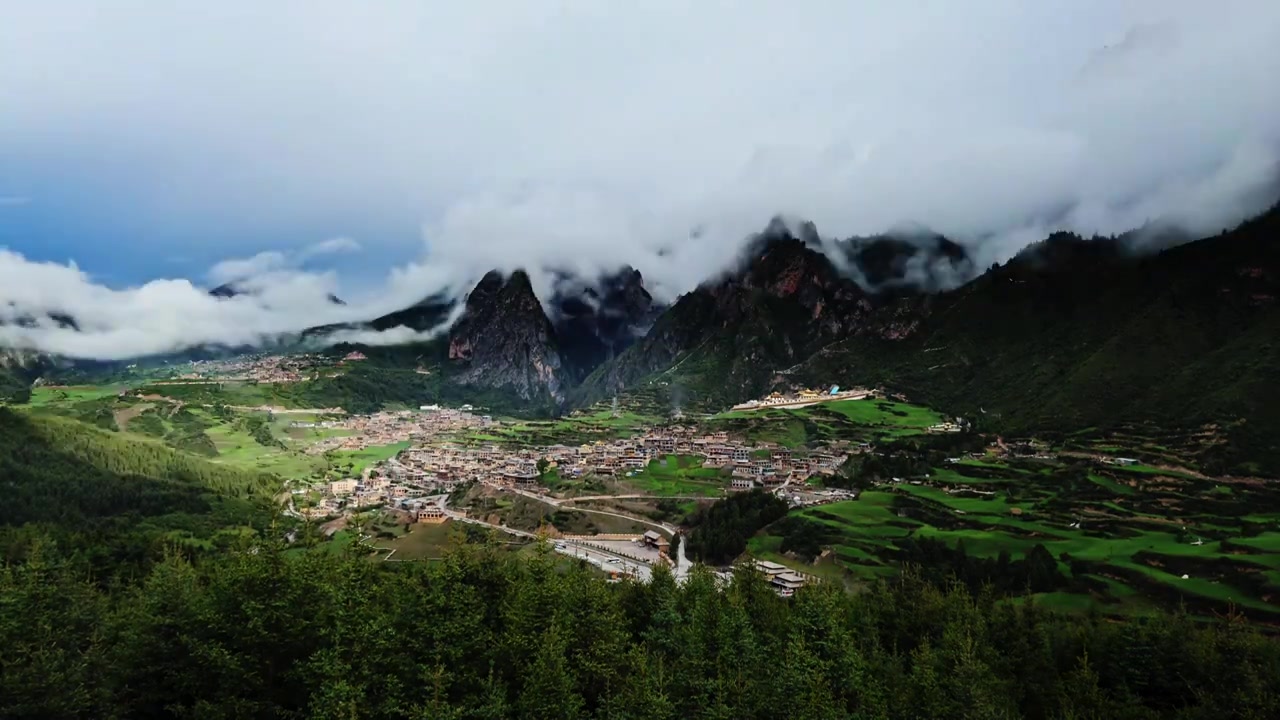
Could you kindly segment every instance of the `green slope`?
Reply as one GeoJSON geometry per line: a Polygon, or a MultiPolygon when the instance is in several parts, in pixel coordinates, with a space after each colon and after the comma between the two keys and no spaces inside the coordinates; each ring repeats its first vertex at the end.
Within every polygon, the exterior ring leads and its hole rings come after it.
{"type": "Polygon", "coordinates": [[[273,516],[270,497],[281,489],[278,477],[221,466],[150,441],[104,431],[70,419],[48,416],[34,416],[0,407],[0,475],[6,486],[5,502],[0,517],[0,553],[13,560],[29,552],[31,537],[52,537],[67,552],[77,553],[98,573],[107,574],[148,565],[165,544],[203,550],[269,523],[273,516]]]}
{"type": "Polygon", "coordinates": [[[1184,429],[1203,427],[1218,447],[1206,461],[1211,469],[1244,473],[1280,473],[1280,308],[1280,208],[1226,233],[1144,257],[1125,253],[1123,241],[1057,235],[957,290],[933,296],[866,298],[864,302],[840,304],[835,285],[809,315],[841,308],[843,322],[836,337],[823,332],[833,320],[805,321],[801,298],[764,292],[759,280],[727,297],[723,286],[693,292],[676,302],[646,338],[589,377],[577,399],[583,403],[609,394],[658,387],[677,390],[690,400],[713,408],[763,394],[776,386],[880,384],[944,412],[964,415],[993,431],[1066,431],[1144,421],[1184,429]]]}
{"type": "Polygon", "coordinates": [[[949,295],[909,340],[893,343],[852,339],[811,358],[796,376],[801,381],[883,382],[935,407],[971,416],[993,429],[1016,431],[1112,427],[1129,422],[1149,422],[1170,427],[1192,428],[1211,424],[1228,442],[1220,450],[1217,469],[1248,473],[1280,471],[1280,408],[1280,387],[1276,383],[1280,354],[1280,220],[1274,211],[1229,233],[1144,258],[1084,262],[1053,270],[1039,269],[1025,260],[1016,261],[949,295]]]}

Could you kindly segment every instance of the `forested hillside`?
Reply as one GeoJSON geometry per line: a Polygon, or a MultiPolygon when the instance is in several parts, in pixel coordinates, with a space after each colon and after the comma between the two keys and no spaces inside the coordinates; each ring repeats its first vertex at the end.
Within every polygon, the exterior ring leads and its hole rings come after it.
{"type": "Polygon", "coordinates": [[[55,542],[62,554],[82,561],[81,566],[101,576],[142,568],[155,559],[166,543],[201,551],[236,542],[236,538],[266,526],[272,518],[270,497],[282,487],[278,477],[225,467],[153,442],[110,433],[72,420],[48,416],[33,416],[0,407],[0,478],[7,492],[0,513],[0,553],[9,560],[24,558],[38,539],[55,542]]]}
{"type": "Polygon", "coordinates": [[[1188,430],[1211,423],[1227,439],[1216,469],[1246,474],[1280,472],[1280,370],[1280,208],[1267,214],[1221,236],[1173,248],[1158,255],[1132,256],[1119,251],[1111,242],[1058,235],[955,292],[939,298],[935,310],[908,339],[892,343],[856,337],[823,350],[794,372],[794,381],[880,382],[938,408],[974,418],[989,428],[1015,431],[1068,430],[1143,421],[1188,430]]]}
{"type": "Polygon", "coordinates": [[[651,584],[607,584],[583,565],[558,572],[549,549],[517,561],[487,549],[464,548],[439,564],[373,564],[362,558],[317,553],[292,555],[265,545],[260,552],[229,554],[194,565],[175,557],[158,566],[138,585],[104,591],[48,555],[0,571],[0,716],[8,718],[515,718],[533,720],[724,718],[1182,718],[1274,718],[1280,710],[1280,645],[1231,619],[1202,625],[1180,615],[1126,623],[1050,615],[1034,606],[971,596],[961,585],[941,590],[910,576],[852,597],[829,585],[802,589],[792,601],[781,600],[750,570],[720,590],[711,574],[699,571],[682,587],[661,571],[651,584]]]}
{"type": "Polygon", "coordinates": [[[0,402],[26,402],[30,395],[30,383],[17,375],[8,368],[0,367],[0,402]]]}
{"type": "Polygon", "coordinates": [[[943,411],[971,418],[989,430],[1017,432],[1071,431],[1139,422],[1216,434],[1222,447],[1213,469],[1244,474],[1280,474],[1280,375],[1280,207],[1228,232],[1153,254],[1135,254],[1128,238],[1085,238],[1059,233],[956,290],[933,295],[904,291],[869,296],[836,275],[831,265],[796,240],[776,240],[741,274],[683,296],[655,325],[649,336],[594,372],[575,396],[583,404],[617,393],[656,389],[715,410],[784,387],[879,384],[943,411]]]}

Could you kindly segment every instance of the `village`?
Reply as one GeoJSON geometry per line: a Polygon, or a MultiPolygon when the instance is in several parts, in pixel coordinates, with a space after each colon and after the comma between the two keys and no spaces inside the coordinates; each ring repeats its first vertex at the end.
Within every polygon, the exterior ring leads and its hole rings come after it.
{"type": "Polygon", "coordinates": [[[638,437],[596,442],[577,446],[509,447],[496,444],[471,445],[450,438],[442,442],[427,440],[468,428],[490,426],[496,421],[460,410],[438,409],[421,413],[402,411],[319,423],[326,426],[359,429],[361,435],[323,440],[311,448],[362,447],[367,443],[395,442],[407,438],[416,443],[393,458],[366,470],[362,477],[331,481],[323,490],[323,498],[308,514],[319,518],[351,508],[389,504],[407,508],[414,499],[433,493],[447,493],[471,482],[547,495],[548,490],[541,482],[545,472],[555,470],[560,478],[624,477],[671,456],[699,457],[703,467],[719,469],[727,479],[724,492],[739,492],[759,488],[778,491],[793,486],[800,487],[813,477],[833,475],[852,452],[867,450],[869,445],[844,442],[805,451],[786,448],[773,443],[750,444],[721,432],[699,435],[692,427],[676,426],[653,429],[638,437]]]}
{"type": "MultiPolygon", "coordinates": [[[[330,357],[318,354],[279,355],[273,354],[253,354],[225,360],[195,360],[190,362],[187,370],[176,375],[167,382],[223,382],[296,383],[321,377],[335,377],[341,374],[341,366],[351,362],[358,362],[367,359],[361,352],[350,352],[335,363],[330,357]]],[[[153,383],[163,385],[166,381],[153,383]]]]}
{"type": "Polygon", "coordinates": [[[335,450],[360,450],[368,447],[389,445],[402,442],[423,442],[440,435],[487,428],[496,423],[490,416],[472,414],[470,405],[453,410],[429,404],[418,410],[384,411],[371,414],[324,420],[292,422],[291,428],[331,431],[337,434],[320,440],[304,449],[307,454],[318,455],[335,450]]]}
{"type": "MultiPolygon", "coordinates": [[[[474,442],[472,431],[502,424],[492,418],[460,409],[425,406],[418,411],[398,411],[293,425],[351,431],[352,435],[323,439],[307,450],[313,453],[406,441],[413,443],[394,457],[365,469],[359,476],[330,481],[320,487],[294,489],[294,495],[311,495],[315,502],[297,510],[302,517],[318,520],[381,508],[417,523],[435,524],[451,519],[479,523],[462,509],[447,507],[450,493],[479,484],[492,490],[534,497],[553,506],[560,502],[543,481],[549,476],[564,480],[607,479],[624,482],[654,463],[661,465],[674,457],[694,461],[722,480],[721,496],[762,488],[797,506],[835,502],[855,496],[851,491],[825,489],[807,484],[811,479],[834,475],[850,455],[871,449],[868,444],[843,441],[807,449],[789,448],[770,442],[751,443],[725,432],[701,432],[688,425],[656,426],[634,437],[603,440],[577,445],[524,446],[474,442]]],[[[622,571],[622,560],[634,561],[638,567],[660,563],[676,564],[676,558],[667,558],[669,529],[664,533],[652,530],[624,541],[616,537],[577,537],[557,542],[556,551],[574,553],[616,575],[622,571]]],[[[771,567],[760,567],[780,594],[788,596],[806,579],[792,571],[771,567]]]]}

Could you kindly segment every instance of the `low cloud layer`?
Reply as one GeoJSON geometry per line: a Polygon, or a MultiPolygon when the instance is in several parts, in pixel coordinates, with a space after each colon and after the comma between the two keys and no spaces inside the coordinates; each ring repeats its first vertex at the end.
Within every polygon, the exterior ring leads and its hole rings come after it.
{"type": "MultiPolygon", "coordinates": [[[[0,207],[0,240],[10,247],[0,301],[88,306],[70,314],[101,333],[93,342],[7,325],[0,338],[84,356],[114,357],[202,342],[234,343],[397,309],[445,288],[459,294],[486,269],[526,267],[545,299],[556,268],[588,275],[626,263],[642,270],[654,295],[667,302],[732,262],[746,237],[778,215],[811,220],[827,238],[874,234],[910,222],[965,243],[981,268],[1058,229],[1111,235],[1160,219],[1201,235],[1228,226],[1274,202],[1280,157],[1280,5],[1246,0],[916,3],[643,3],[624,7],[492,0],[465,4],[362,4],[323,0],[271,3],[112,3],[4,3],[0,0],[0,157],[13,158],[0,190],[25,202],[0,207]],[[19,225],[23,216],[76,217],[88,202],[97,221],[147,228],[117,253],[121,267],[91,267],[94,275],[115,275],[167,237],[166,254],[195,228],[261,236],[296,226],[353,239],[229,251],[201,280],[252,284],[256,295],[221,306],[184,280],[159,280],[113,291],[71,266],[36,263],[49,220],[19,225]],[[405,248],[385,239],[381,221],[422,227],[421,247],[405,248]],[[353,286],[318,263],[380,279],[353,286]],[[322,300],[330,292],[351,303],[342,309],[322,300]]],[[[92,244],[94,227],[74,227],[92,244]]]]}
{"type": "MultiPolygon", "coordinates": [[[[128,288],[112,288],[98,282],[74,265],[33,262],[14,252],[0,249],[0,345],[79,359],[118,360],[173,352],[199,346],[263,346],[294,338],[304,329],[331,324],[358,323],[419,301],[417,290],[399,278],[404,271],[392,273],[387,282],[388,290],[342,306],[329,300],[336,286],[336,275],[287,268],[273,263],[232,263],[241,270],[254,265],[258,275],[209,273],[218,277],[232,277],[244,294],[221,299],[186,280],[159,280],[128,288]]],[[[368,344],[389,344],[434,339],[457,318],[452,316],[447,324],[417,334],[406,328],[395,328],[383,334],[350,330],[332,335],[326,342],[362,342],[368,344]]],[[[430,274],[416,270],[414,278],[428,278],[430,274]]]]}
{"type": "Polygon", "coordinates": [[[279,251],[265,251],[248,258],[237,258],[224,260],[216,264],[208,273],[209,280],[216,285],[250,281],[276,273],[302,270],[308,261],[321,256],[360,252],[361,246],[354,239],[338,237],[316,243],[292,254],[279,251]]]}

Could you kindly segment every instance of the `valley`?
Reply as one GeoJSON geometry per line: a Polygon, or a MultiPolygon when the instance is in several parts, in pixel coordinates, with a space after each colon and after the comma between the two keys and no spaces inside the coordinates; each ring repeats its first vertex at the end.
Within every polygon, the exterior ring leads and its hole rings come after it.
{"type": "MultiPolygon", "coordinates": [[[[773,562],[799,575],[856,591],[913,567],[944,584],[950,579],[1068,612],[1090,610],[1123,617],[1181,605],[1202,616],[1235,610],[1268,625],[1280,621],[1280,491],[1265,479],[1208,473],[1199,462],[1225,440],[1220,430],[1170,431],[1148,424],[1014,438],[979,430],[970,419],[952,418],[880,389],[801,391],[707,414],[664,406],[659,393],[633,395],[547,420],[488,415],[484,408],[427,406],[353,415],[340,408],[273,408],[297,390],[217,378],[144,380],[135,385],[37,387],[23,413],[73,418],[130,436],[153,439],[218,464],[275,475],[288,491],[288,513],[321,529],[321,542],[365,546],[373,558],[404,560],[439,558],[482,530],[522,545],[539,534],[587,551],[594,538],[629,539],[639,553],[647,531],[657,528],[665,543],[690,531],[712,504],[743,492],[767,492],[787,505],[783,517],[751,532],[736,558],[773,562]]],[[[670,562],[656,553],[645,565],[670,562]]]]}
{"type": "Polygon", "coordinates": [[[1280,720],[1280,82],[1280,2],[872,3],[0,2],[0,697],[0,720],[1280,720]]]}

